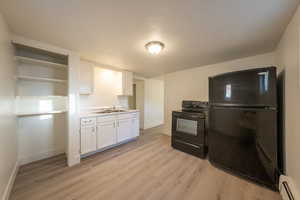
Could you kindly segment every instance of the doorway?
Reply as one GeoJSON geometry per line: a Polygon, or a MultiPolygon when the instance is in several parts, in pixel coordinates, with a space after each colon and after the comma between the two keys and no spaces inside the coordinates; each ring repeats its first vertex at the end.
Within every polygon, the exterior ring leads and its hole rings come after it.
{"type": "Polygon", "coordinates": [[[128,97],[130,98],[128,100],[129,109],[136,109],[140,111],[140,129],[144,129],[144,106],[145,102],[144,95],[144,80],[136,79],[134,79],[133,84],[133,95],[128,97]]]}

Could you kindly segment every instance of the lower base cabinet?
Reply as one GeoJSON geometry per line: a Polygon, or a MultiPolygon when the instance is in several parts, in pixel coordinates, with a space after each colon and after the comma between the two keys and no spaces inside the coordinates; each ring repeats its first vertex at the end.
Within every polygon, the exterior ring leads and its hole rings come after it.
{"type": "Polygon", "coordinates": [[[138,137],[139,135],[139,122],[138,118],[134,118],[132,119],[133,127],[133,131],[132,134],[133,132],[133,137],[138,137]]]}
{"type": "Polygon", "coordinates": [[[132,119],[121,119],[123,120],[118,120],[117,133],[117,142],[122,142],[126,140],[131,139],[133,136],[133,128],[132,119]]]}
{"type": "Polygon", "coordinates": [[[81,118],[81,154],[85,154],[97,151],[110,146],[135,138],[139,136],[139,122],[138,113],[131,114],[127,114],[116,116],[106,116],[95,118],[81,118]]]}
{"type": "Polygon", "coordinates": [[[97,149],[99,149],[116,144],[117,140],[117,133],[115,120],[110,122],[103,122],[98,124],[97,127],[97,149]]]}
{"type": "Polygon", "coordinates": [[[98,150],[97,149],[97,142],[96,137],[97,139],[96,132],[96,128],[94,127],[83,127],[85,128],[81,128],[81,154],[84,154],[98,150]]]}

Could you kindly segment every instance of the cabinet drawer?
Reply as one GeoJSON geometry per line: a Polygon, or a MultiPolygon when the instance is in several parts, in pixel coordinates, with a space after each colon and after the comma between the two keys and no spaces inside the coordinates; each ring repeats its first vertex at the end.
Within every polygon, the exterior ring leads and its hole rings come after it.
{"type": "Polygon", "coordinates": [[[81,127],[91,126],[95,126],[96,124],[96,118],[82,118],[81,121],[81,127]]]}
{"type": "Polygon", "coordinates": [[[108,121],[112,121],[116,120],[116,116],[112,115],[114,116],[105,116],[97,117],[97,123],[108,122],[108,121]]]}
{"type": "Polygon", "coordinates": [[[132,118],[138,118],[138,113],[131,113],[132,118]]]}
{"type": "Polygon", "coordinates": [[[127,113],[125,114],[120,114],[118,115],[118,119],[125,119],[136,118],[136,113],[127,113]]]}

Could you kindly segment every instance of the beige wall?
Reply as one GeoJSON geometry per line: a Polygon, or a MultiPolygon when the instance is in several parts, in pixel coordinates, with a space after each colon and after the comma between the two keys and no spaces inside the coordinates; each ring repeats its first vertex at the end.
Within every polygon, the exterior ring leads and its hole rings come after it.
{"type": "Polygon", "coordinates": [[[144,93],[144,80],[135,80],[134,83],[135,81],[136,89],[136,110],[137,108],[140,112],[140,128],[143,129],[144,129],[144,106],[145,102],[144,93]]]}
{"type": "Polygon", "coordinates": [[[13,171],[17,161],[17,147],[16,124],[16,119],[14,113],[15,80],[14,78],[15,74],[15,64],[13,61],[13,56],[14,54],[10,39],[10,34],[7,26],[0,13],[0,131],[1,129],[0,136],[0,198],[4,197],[8,183],[13,171]]]}
{"type": "Polygon", "coordinates": [[[66,140],[65,142],[67,128],[66,125],[67,120],[65,113],[61,113],[63,114],[48,115],[32,116],[22,117],[18,119],[18,132],[18,161],[20,165],[26,164],[60,154],[65,152],[66,148],[66,140]]]}
{"type": "Polygon", "coordinates": [[[120,105],[126,107],[128,107],[128,97],[124,96],[119,96],[117,95],[121,93],[122,83],[122,72],[118,71],[115,71],[98,67],[94,67],[94,89],[93,94],[89,95],[81,95],[80,98],[80,105],[81,109],[89,108],[94,107],[103,107],[110,106],[108,107],[120,105]]]}
{"type": "Polygon", "coordinates": [[[170,135],[171,131],[171,113],[173,110],[177,110],[181,109],[181,104],[182,100],[193,100],[208,101],[208,77],[218,74],[227,72],[241,70],[254,67],[276,66],[276,58],[274,53],[265,54],[241,59],[205,66],[176,72],[164,75],[165,85],[165,133],[170,135]]]}
{"type": "Polygon", "coordinates": [[[150,128],[161,125],[164,123],[164,82],[163,80],[152,78],[154,79],[145,79],[144,82],[144,96],[145,100],[144,109],[144,129],[150,128]]]}
{"type": "Polygon", "coordinates": [[[133,84],[133,95],[132,96],[128,96],[128,108],[131,109],[136,109],[136,84],[133,84]]]}
{"type": "Polygon", "coordinates": [[[299,121],[300,107],[300,96],[299,63],[299,35],[300,15],[300,11],[298,7],[297,12],[288,26],[278,46],[277,51],[278,62],[285,70],[285,125],[286,167],[287,175],[291,177],[294,181],[299,192],[300,190],[300,158],[299,160],[300,152],[300,125],[299,121]]]}

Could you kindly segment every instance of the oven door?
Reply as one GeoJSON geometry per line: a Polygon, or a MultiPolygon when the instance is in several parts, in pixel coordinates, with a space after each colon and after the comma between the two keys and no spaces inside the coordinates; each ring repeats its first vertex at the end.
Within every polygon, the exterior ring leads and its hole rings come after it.
{"type": "Polygon", "coordinates": [[[176,112],[172,112],[172,137],[177,140],[178,140],[195,145],[199,146],[200,145],[204,145],[205,143],[205,120],[202,115],[203,114],[195,113],[176,112]]]}

